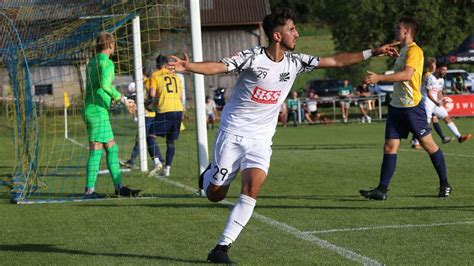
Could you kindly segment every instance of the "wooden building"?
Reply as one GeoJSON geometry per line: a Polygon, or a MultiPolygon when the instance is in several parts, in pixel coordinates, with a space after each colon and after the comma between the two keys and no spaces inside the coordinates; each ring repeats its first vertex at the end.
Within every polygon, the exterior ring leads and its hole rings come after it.
{"type": "MultiPolygon", "coordinates": [[[[219,60],[243,50],[259,45],[265,45],[266,39],[262,26],[262,21],[265,15],[270,13],[270,7],[269,0],[241,0],[237,1],[229,0],[201,0],[201,20],[202,30],[203,58],[205,61],[214,60],[219,60]]],[[[237,78],[237,74],[220,74],[222,75],[205,76],[206,95],[211,96],[213,92],[209,89],[209,86],[226,88],[226,96],[228,97],[237,78]]]]}

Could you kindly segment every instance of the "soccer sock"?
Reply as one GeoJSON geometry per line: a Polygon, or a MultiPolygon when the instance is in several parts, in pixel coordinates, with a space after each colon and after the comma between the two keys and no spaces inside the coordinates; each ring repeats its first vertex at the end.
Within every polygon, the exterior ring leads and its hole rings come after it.
{"type": "Polygon", "coordinates": [[[146,140],[147,144],[147,151],[151,158],[158,158],[161,162],[162,157],[160,153],[159,149],[155,141],[155,138],[150,136],[147,136],[146,140]]]}
{"type": "Polygon", "coordinates": [[[434,123],[436,122],[433,122],[433,126],[435,130],[442,140],[446,139],[445,138],[445,137],[438,122],[434,123]]]}
{"type": "Polygon", "coordinates": [[[206,169],[203,174],[203,189],[207,194],[207,190],[209,186],[211,183],[212,174],[210,170],[210,166],[212,165],[209,165],[206,169]]]}
{"type": "Polygon", "coordinates": [[[455,122],[449,122],[451,123],[447,123],[448,128],[451,130],[456,137],[456,138],[460,138],[461,136],[461,135],[458,129],[457,130],[457,126],[453,123],[455,122]]]}
{"type": "Polygon", "coordinates": [[[440,186],[447,186],[448,184],[447,175],[447,171],[446,167],[443,153],[441,149],[439,149],[434,153],[429,155],[434,166],[439,178],[440,184],[440,186]]]}
{"type": "Polygon", "coordinates": [[[256,200],[249,196],[241,194],[232,211],[230,215],[224,230],[220,239],[217,245],[229,245],[236,240],[241,231],[249,221],[252,215],[254,208],[256,204],[256,200]]]}
{"type": "Polygon", "coordinates": [[[383,159],[380,176],[380,181],[378,187],[378,189],[382,191],[382,192],[386,192],[387,190],[396,168],[397,156],[397,154],[384,154],[383,159]]]}
{"type": "Polygon", "coordinates": [[[100,162],[102,154],[102,150],[100,149],[98,150],[90,150],[89,152],[89,156],[87,164],[87,171],[86,188],[94,188],[95,186],[96,181],[98,172],[100,166],[100,162]]]}
{"type": "Polygon", "coordinates": [[[139,156],[140,150],[138,139],[138,135],[134,145],[131,156],[130,157],[129,161],[133,164],[137,157],[139,156]]]}
{"type": "Polygon", "coordinates": [[[114,144],[112,147],[106,148],[106,156],[108,168],[112,177],[113,182],[115,186],[120,186],[122,183],[120,165],[119,167],[118,152],[119,149],[117,144],[114,144]]]}
{"type": "Polygon", "coordinates": [[[158,159],[162,162],[164,162],[165,161],[161,153],[159,146],[154,137],[149,137],[151,142],[149,142],[148,137],[147,140],[147,144],[149,143],[151,143],[147,146],[150,148],[150,146],[153,150],[154,157],[160,158],[158,159]],[[152,143],[154,144],[151,144],[152,143]]]}
{"type": "Polygon", "coordinates": [[[166,143],[167,147],[166,154],[166,161],[165,165],[170,166],[171,166],[172,162],[175,152],[175,148],[174,141],[167,141],[166,143]]]}

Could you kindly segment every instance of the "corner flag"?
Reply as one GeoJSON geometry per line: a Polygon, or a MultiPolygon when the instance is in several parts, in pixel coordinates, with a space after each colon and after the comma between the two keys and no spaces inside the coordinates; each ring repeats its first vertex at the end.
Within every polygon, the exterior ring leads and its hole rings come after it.
{"type": "Polygon", "coordinates": [[[69,97],[67,92],[64,92],[64,104],[65,108],[69,108],[70,104],[70,102],[69,97]]]}

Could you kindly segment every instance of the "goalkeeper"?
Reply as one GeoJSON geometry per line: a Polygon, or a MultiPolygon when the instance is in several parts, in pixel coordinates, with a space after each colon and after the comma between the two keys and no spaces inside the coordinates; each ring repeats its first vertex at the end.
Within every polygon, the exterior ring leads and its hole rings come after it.
{"type": "Polygon", "coordinates": [[[136,198],[141,190],[132,190],[122,185],[121,174],[118,157],[118,147],[114,140],[114,136],[112,131],[109,114],[109,109],[112,101],[123,103],[130,112],[134,112],[136,108],[134,101],[126,98],[120,94],[112,84],[114,77],[114,63],[108,58],[115,52],[115,43],[112,34],[105,32],[101,32],[97,38],[96,43],[96,47],[97,54],[89,62],[86,69],[87,77],[84,116],[87,128],[89,144],[90,144],[87,166],[87,173],[86,186],[84,198],[89,199],[102,197],[95,192],[95,185],[102,155],[102,150],[105,146],[107,165],[109,170],[115,187],[115,194],[128,197],[132,196],[136,198]]]}

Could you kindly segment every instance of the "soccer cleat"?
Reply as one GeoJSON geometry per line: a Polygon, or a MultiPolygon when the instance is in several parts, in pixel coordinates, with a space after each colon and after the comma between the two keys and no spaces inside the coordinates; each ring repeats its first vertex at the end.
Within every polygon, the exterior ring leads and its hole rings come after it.
{"type": "Polygon", "coordinates": [[[95,192],[90,193],[92,194],[84,194],[83,199],[100,199],[105,198],[105,195],[99,194],[95,192]]]}
{"type": "Polygon", "coordinates": [[[163,166],[160,162],[159,164],[155,164],[154,168],[150,171],[148,175],[149,177],[153,177],[156,176],[163,167],[163,166]]]}
{"type": "Polygon", "coordinates": [[[369,125],[372,121],[371,117],[369,116],[367,116],[367,123],[369,123],[369,125]]]}
{"type": "Polygon", "coordinates": [[[160,173],[161,176],[165,176],[166,177],[170,176],[170,172],[171,166],[166,166],[162,169],[164,170],[160,173]]]}
{"type": "Polygon", "coordinates": [[[364,115],[361,120],[362,123],[366,123],[366,118],[364,115]]]}
{"type": "Polygon", "coordinates": [[[134,190],[129,188],[125,186],[123,186],[119,189],[121,190],[115,190],[115,195],[125,197],[138,197],[141,190],[134,190]]]}
{"type": "Polygon", "coordinates": [[[119,165],[120,163],[120,166],[131,169],[133,168],[133,162],[132,162],[129,160],[120,160],[119,165]]]}
{"type": "Polygon", "coordinates": [[[230,259],[227,253],[230,247],[230,246],[221,245],[217,245],[214,249],[209,252],[207,259],[208,262],[219,264],[234,265],[235,265],[235,262],[230,260],[230,259]]]}
{"type": "Polygon", "coordinates": [[[369,190],[359,190],[360,195],[363,196],[368,199],[379,200],[386,200],[387,198],[387,193],[385,193],[376,188],[375,189],[369,190]]]}
{"type": "Polygon", "coordinates": [[[458,138],[458,142],[461,143],[465,142],[466,141],[471,139],[472,138],[472,134],[465,134],[467,135],[462,135],[462,136],[458,138]]]}
{"type": "Polygon", "coordinates": [[[449,186],[441,186],[439,189],[438,197],[449,197],[449,196],[452,191],[452,187],[448,185],[449,186]]]}
{"type": "Polygon", "coordinates": [[[445,144],[449,143],[454,139],[451,137],[445,137],[442,141],[443,144],[445,144]]]}

